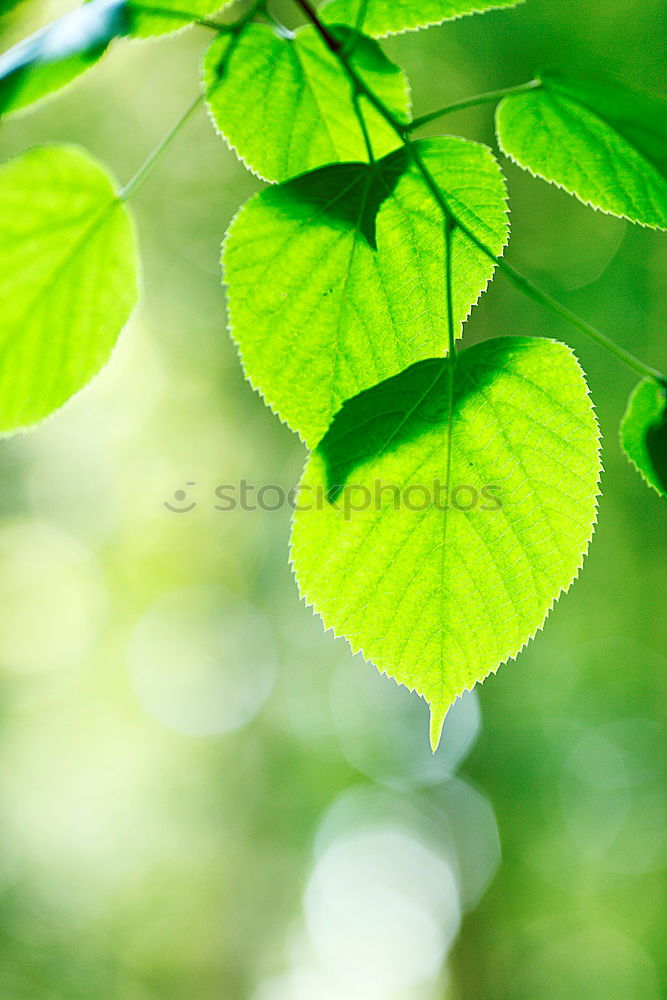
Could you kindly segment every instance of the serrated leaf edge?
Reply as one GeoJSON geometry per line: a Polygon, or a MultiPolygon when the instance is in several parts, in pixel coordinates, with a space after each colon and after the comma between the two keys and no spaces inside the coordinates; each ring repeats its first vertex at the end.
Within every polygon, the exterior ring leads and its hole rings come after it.
{"type": "MultiPolygon", "coordinates": [[[[526,647],[544,627],[555,606],[563,595],[567,593],[579,577],[594,537],[599,515],[599,500],[602,495],[601,480],[604,469],[602,461],[602,436],[597,415],[597,409],[592,399],[585,373],[574,350],[568,345],[553,338],[535,338],[559,345],[567,350],[573,359],[584,383],[586,394],[590,402],[596,430],[596,450],[598,462],[597,488],[593,498],[594,504],[594,513],[589,536],[581,553],[579,562],[569,583],[559,588],[553,596],[541,622],[527,637],[515,653],[509,653],[487,672],[481,680],[477,680],[469,687],[464,687],[457,695],[435,728],[433,724],[434,712],[428,699],[416,688],[399,680],[387,671],[391,668],[380,666],[364,654],[361,645],[357,645],[342,632],[338,632],[335,625],[327,626],[315,600],[309,601],[301,588],[294,560],[293,547],[293,535],[297,511],[293,511],[290,520],[290,534],[288,546],[288,562],[301,602],[320,619],[325,634],[332,632],[334,639],[344,639],[354,656],[360,653],[365,663],[373,667],[383,676],[388,677],[400,686],[422,698],[427,704],[431,713],[431,746],[433,753],[437,748],[447,712],[463,695],[470,692],[489,677],[495,675],[501,666],[515,660],[526,647]],[[436,727],[438,731],[438,739],[434,742],[433,733],[436,727]]],[[[309,453],[304,465],[302,476],[311,457],[309,453]]]]}

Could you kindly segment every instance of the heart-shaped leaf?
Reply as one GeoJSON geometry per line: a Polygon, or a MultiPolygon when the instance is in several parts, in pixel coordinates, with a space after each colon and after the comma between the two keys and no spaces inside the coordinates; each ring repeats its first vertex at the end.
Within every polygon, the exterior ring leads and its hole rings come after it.
{"type": "Polygon", "coordinates": [[[116,196],[111,178],[99,164],[81,151],[67,147],[36,147],[0,166],[0,426],[2,432],[24,427],[45,417],[86,384],[107,361],[118,336],[137,300],[137,270],[135,236],[131,219],[124,204],[116,196]]]}
{"type": "Polygon", "coordinates": [[[431,704],[431,744],[437,746],[444,717],[453,700],[521,650],[543,623],[554,602],[577,576],[594,529],[600,467],[598,428],[583,373],[568,346],[549,340],[513,337],[488,340],[458,354],[451,397],[448,359],[425,360],[347,402],[306,466],[298,493],[292,540],[292,560],[302,596],[321,616],[324,624],[392,677],[422,695],[431,704]]]}
{"type": "MultiPolygon", "coordinates": [[[[355,116],[351,87],[335,56],[327,49],[313,27],[307,26],[293,33],[279,34],[266,24],[250,24],[238,38],[222,37],[213,42],[206,54],[203,67],[203,86],[210,112],[218,129],[248,167],[267,180],[284,180],[326,163],[368,159],[362,128],[355,116]]],[[[356,32],[340,30],[350,51],[350,60],[361,77],[400,121],[408,123],[410,115],[409,85],[405,74],[387,59],[376,42],[356,32]]],[[[398,145],[396,134],[372,105],[363,98],[359,99],[375,156],[380,158],[398,145]]]]}
{"type": "Polygon", "coordinates": [[[585,78],[571,78],[553,71],[539,74],[539,87],[505,97],[497,109],[497,128],[499,144],[505,153],[520,166],[541,178],[554,183],[593,207],[652,228],[667,229],[667,102],[662,99],[634,92],[618,85],[585,78]]]}
{"type": "MultiPolygon", "coordinates": [[[[228,291],[230,330],[238,345],[246,374],[270,405],[311,447],[318,443],[342,402],[420,359],[445,352],[447,343],[447,297],[443,217],[421,175],[400,151],[380,162],[377,169],[365,164],[344,164],[324,168],[278,186],[270,187],[250,200],[232,223],[222,252],[228,291]]],[[[505,185],[498,164],[487,147],[451,137],[420,141],[417,148],[456,216],[480,240],[499,256],[508,237],[505,185]]],[[[457,331],[493,274],[495,264],[458,229],[452,239],[453,310],[457,331]]]]}

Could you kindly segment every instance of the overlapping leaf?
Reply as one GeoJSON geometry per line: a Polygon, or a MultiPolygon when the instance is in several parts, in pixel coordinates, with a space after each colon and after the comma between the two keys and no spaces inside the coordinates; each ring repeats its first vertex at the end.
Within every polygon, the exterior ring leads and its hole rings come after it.
{"type": "Polygon", "coordinates": [[[539,77],[541,85],[533,90],[508,96],[501,103],[497,112],[498,139],[503,151],[517,163],[534,174],[563,188],[584,202],[605,212],[654,228],[667,229],[667,100],[631,91],[621,86],[583,78],[571,78],[556,72],[542,72],[539,77]]]}
{"type": "Polygon", "coordinates": [[[0,60],[0,115],[21,109],[66,85],[98,61],[114,38],[127,32],[130,22],[125,0],[95,0],[70,12],[1,55],[0,60]]]}
{"type": "Polygon", "coordinates": [[[622,446],[629,459],[645,481],[662,496],[667,498],[667,389],[654,379],[646,378],[637,385],[629,399],[627,408],[621,424],[620,437],[622,446]]]}
{"type": "Polygon", "coordinates": [[[598,429],[583,374],[569,347],[549,340],[512,337],[489,340],[461,353],[456,364],[450,438],[448,361],[440,359],[425,360],[346,403],[308,462],[300,486],[292,540],[292,560],[301,592],[330,628],[396,680],[421,694],[431,704],[431,743],[436,747],[445,713],[455,698],[519,652],[543,623],[555,599],[576,578],[593,531],[600,466],[598,429]],[[451,472],[446,476],[451,443],[451,472]]]}
{"type": "MultiPolygon", "coordinates": [[[[283,180],[322,165],[341,161],[368,160],[362,129],[355,115],[350,85],[335,56],[331,54],[312,27],[307,26],[290,35],[280,34],[265,24],[249,24],[239,39],[222,37],[213,42],[206,55],[203,68],[203,84],[211,114],[218,129],[249,167],[267,180],[283,180]]],[[[347,30],[344,34],[354,68],[399,120],[408,122],[410,106],[409,87],[405,74],[385,57],[376,41],[347,30]]],[[[361,105],[375,155],[379,158],[397,146],[397,136],[376,109],[362,98],[361,105]]]]}
{"type": "MultiPolygon", "coordinates": [[[[418,170],[399,152],[380,161],[377,170],[360,163],[327,167],[263,191],[244,206],[230,227],[223,251],[224,276],[228,287],[230,330],[238,345],[246,374],[271,407],[311,446],[317,444],[343,401],[421,359],[447,351],[447,294],[445,278],[445,240],[442,216],[418,170]]],[[[488,148],[456,137],[420,141],[418,149],[457,218],[496,255],[500,254],[508,236],[504,180],[497,163],[488,148]]],[[[494,272],[494,263],[457,229],[452,238],[453,310],[457,331],[494,272]]]]}
{"type": "Polygon", "coordinates": [[[370,34],[377,37],[418,29],[474,13],[481,13],[489,10],[515,6],[524,0],[333,0],[322,7],[321,14],[331,24],[337,23],[355,26],[360,25],[370,34]]]}
{"type": "Polygon", "coordinates": [[[125,207],[115,196],[111,180],[104,170],[86,154],[68,147],[40,147],[27,152],[0,166],[0,431],[5,432],[33,424],[60,406],[103,366],[137,299],[136,252],[132,222],[125,207]]]}

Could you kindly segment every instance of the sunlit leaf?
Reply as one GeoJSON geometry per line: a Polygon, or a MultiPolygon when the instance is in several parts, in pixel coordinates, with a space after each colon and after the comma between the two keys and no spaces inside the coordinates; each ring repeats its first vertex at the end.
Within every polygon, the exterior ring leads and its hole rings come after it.
{"type": "Polygon", "coordinates": [[[125,0],[95,0],[70,12],[0,55],[0,115],[21,109],[66,85],[99,60],[115,37],[125,34],[130,24],[125,0]]]}
{"type": "Polygon", "coordinates": [[[667,497],[667,388],[651,378],[646,378],[637,385],[630,396],[620,429],[620,440],[625,453],[645,481],[663,497],[667,497]]]}
{"type": "Polygon", "coordinates": [[[359,25],[369,34],[377,37],[422,28],[466,15],[515,6],[524,0],[333,0],[321,8],[322,17],[331,24],[337,23],[355,26],[359,25]]]}
{"type": "MultiPolygon", "coordinates": [[[[420,174],[400,152],[386,158],[376,171],[364,164],[344,164],[323,168],[281,185],[268,188],[250,200],[232,223],[223,251],[224,276],[228,286],[230,330],[239,347],[246,374],[274,410],[312,446],[319,441],[344,400],[424,358],[447,351],[447,295],[445,277],[445,240],[442,216],[420,174]]],[[[508,237],[504,181],[497,163],[488,148],[455,137],[421,141],[417,147],[457,217],[498,256],[508,237]]],[[[495,265],[458,230],[453,233],[453,279],[456,332],[492,276],[495,265]]]]}
{"type": "Polygon", "coordinates": [[[67,147],[37,147],[0,166],[0,427],[3,432],[30,425],[59,407],[104,365],[137,299],[136,252],[132,222],[123,204],[115,196],[111,179],[99,165],[83,152],[67,147]]]}
{"type": "Polygon", "coordinates": [[[131,20],[131,31],[134,36],[149,37],[169,33],[210,15],[230,4],[213,0],[125,0],[131,20]]]}
{"type": "Polygon", "coordinates": [[[503,151],[520,166],[534,174],[563,188],[594,208],[654,228],[667,228],[667,100],[631,91],[621,86],[591,79],[570,77],[556,72],[543,72],[538,76],[542,85],[532,90],[507,96],[497,110],[498,139],[503,151]]]}
{"type": "Polygon", "coordinates": [[[461,353],[457,361],[451,425],[451,473],[447,480],[449,392],[448,361],[426,360],[346,403],[308,462],[299,488],[292,540],[292,559],[302,596],[321,615],[324,624],[396,680],[421,694],[431,705],[433,747],[438,744],[443,718],[454,699],[520,651],[543,623],[555,600],[576,578],[593,532],[600,468],[598,428],[582,371],[569,348],[555,341],[513,337],[488,340],[461,353]]]}
{"type": "MultiPolygon", "coordinates": [[[[355,115],[350,84],[337,62],[310,25],[284,36],[265,24],[251,24],[238,40],[221,37],[212,43],[206,55],[203,68],[203,84],[212,117],[218,129],[248,166],[267,180],[283,180],[327,163],[368,159],[362,130],[355,115]]],[[[408,122],[410,106],[409,87],[405,74],[385,57],[376,41],[348,31],[343,34],[352,51],[351,60],[361,76],[400,121],[408,122]]],[[[382,156],[398,146],[400,140],[378,112],[362,97],[361,104],[376,157],[382,156]]]]}

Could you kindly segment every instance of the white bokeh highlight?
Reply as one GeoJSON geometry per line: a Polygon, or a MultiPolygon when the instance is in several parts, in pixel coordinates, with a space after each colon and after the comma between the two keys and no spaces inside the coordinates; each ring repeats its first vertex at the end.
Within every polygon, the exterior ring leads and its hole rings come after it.
{"type": "Polygon", "coordinates": [[[146,712],[170,729],[191,736],[203,737],[235,731],[249,723],[263,706],[272,688],[277,668],[277,659],[271,630],[263,613],[251,604],[214,585],[172,590],[158,598],[138,622],[128,644],[127,657],[131,681],[138,700],[146,712]]]}

